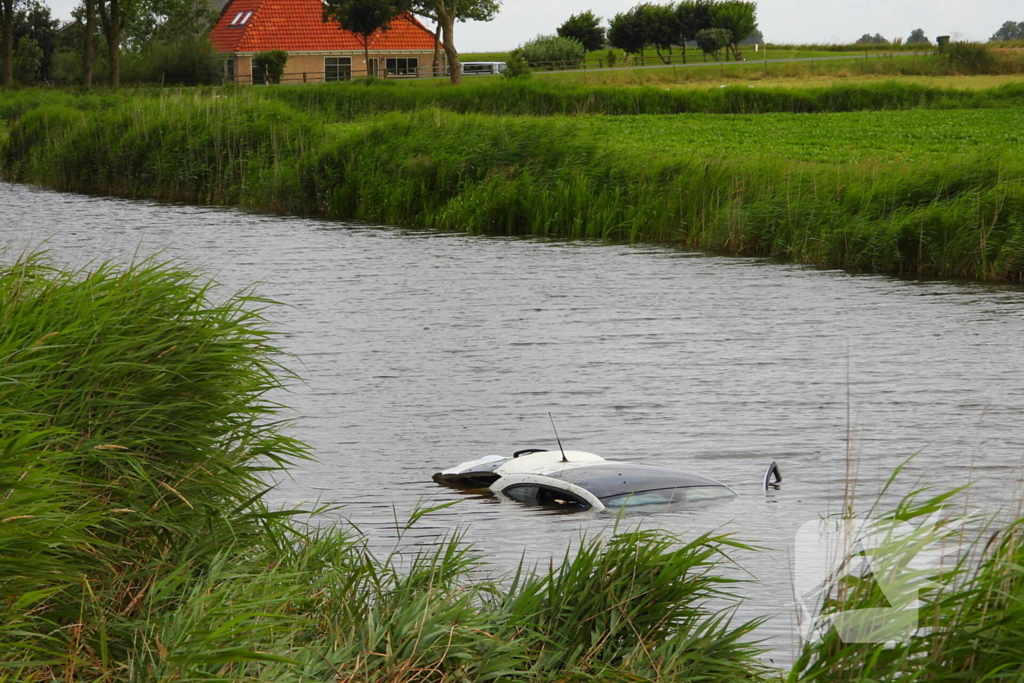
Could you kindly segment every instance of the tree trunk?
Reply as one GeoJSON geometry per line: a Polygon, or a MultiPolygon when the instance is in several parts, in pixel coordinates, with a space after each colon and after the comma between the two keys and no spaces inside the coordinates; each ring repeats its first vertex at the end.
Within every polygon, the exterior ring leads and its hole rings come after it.
{"type": "Polygon", "coordinates": [[[0,7],[2,11],[2,41],[3,47],[2,62],[2,76],[0,76],[0,85],[7,87],[13,86],[14,39],[13,35],[14,15],[14,0],[2,0],[0,7]]]}
{"type": "Polygon", "coordinates": [[[89,87],[93,85],[93,79],[95,56],[95,28],[94,24],[95,12],[95,0],[85,0],[85,37],[83,61],[83,85],[89,87]]]}
{"type": "Polygon", "coordinates": [[[122,21],[120,0],[99,0],[98,6],[102,28],[107,41],[109,76],[109,84],[111,88],[119,87],[120,77],[120,39],[122,28],[122,21]]]}
{"type": "Polygon", "coordinates": [[[444,75],[441,66],[441,36],[442,26],[438,21],[435,31],[434,39],[435,39],[434,47],[433,68],[433,76],[437,77],[444,75]]]}
{"type": "Polygon", "coordinates": [[[456,49],[454,45],[454,40],[453,36],[455,19],[454,12],[442,12],[438,6],[438,22],[442,26],[443,46],[448,60],[448,64],[450,71],[450,82],[453,86],[461,84],[462,76],[461,63],[456,49]]]}

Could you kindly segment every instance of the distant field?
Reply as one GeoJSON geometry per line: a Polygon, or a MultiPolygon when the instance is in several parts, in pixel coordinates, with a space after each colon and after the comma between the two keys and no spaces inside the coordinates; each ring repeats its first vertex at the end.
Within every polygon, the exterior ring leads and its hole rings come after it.
{"type": "Polygon", "coordinates": [[[764,158],[802,162],[829,163],[872,161],[903,164],[926,161],[940,161],[949,157],[999,149],[1017,156],[1024,152],[1024,109],[965,110],[925,110],[800,114],[767,114],[745,115],[697,114],[658,116],[593,116],[572,118],[573,124],[584,136],[599,141],[602,147],[624,157],[661,162],[673,157],[718,158],[725,159],[764,158]]]}
{"type": "MultiPolygon", "coordinates": [[[[769,59],[783,59],[833,56],[862,56],[866,54],[888,54],[894,51],[890,49],[870,48],[863,50],[833,51],[804,46],[768,45],[769,59]]],[[[462,61],[508,61],[509,51],[464,53],[459,56],[462,61]]],[[[615,55],[616,65],[622,65],[626,57],[622,50],[616,49],[611,50],[605,49],[588,53],[586,59],[589,63],[604,60],[606,67],[609,51],[615,55]]],[[[756,52],[753,46],[743,46],[740,53],[748,60],[764,58],[763,46],[759,46],[756,52]]],[[[655,49],[644,50],[643,61],[648,67],[662,62],[655,49]]],[[[703,56],[698,48],[687,48],[686,55],[687,62],[703,62],[703,56]]],[[[677,49],[673,49],[673,61],[682,62],[682,53],[677,49]]],[[[629,56],[629,63],[639,62],[635,57],[629,56]]],[[[709,55],[708,60],[714,61],[709,55]]],[[[665,58],[670,56],[664,53],[665,58]]]]}

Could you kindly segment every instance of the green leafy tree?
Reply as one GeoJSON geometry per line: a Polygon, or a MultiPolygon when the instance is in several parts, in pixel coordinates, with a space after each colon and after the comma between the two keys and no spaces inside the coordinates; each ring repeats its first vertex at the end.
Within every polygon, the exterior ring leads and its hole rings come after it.
{"type": "Polygon", "coordinates": [[[660,59],[666,64],[671,63],[672,45],[682,43],[676,9],[669,5],[661,5],[650,3],[645,3],[637,6],[636,10],[645,27],[646,42],[655,48],[660,59]],[[667,51],[668,56],[663,55],[662,50],[667,51]]]}
{"type": "Polygon", "coordinates": [[[14,58],[15,80],[23,85],[32,85],[38,82],[43,58],[43,51],[39,46],[34,38],[25,35],[18,42],[14,58]]]}
{"type": "Polygon", "coordinates": [[[734,58],[738,59],[738,46],[747,36],[757,28],[756,13],[756,3],[745,0],[726,0],[712,5],[711,12],[711,27],[726,30],[729,34],[729,40],[726,46],[726,54],[728,58],[728,49],[732,50],[734,58]]]}
{"type": "Polygon", "coordinates": [[[368,45],[371,36],[378,31],[389,31],[391,23],[395,18],[411,9],[411,3],[406,0],[323,0],[323,21],[327,23],[334,22],[338,24],[340,29],[355,33],[362,38],[365,62],[368,76],[370,62],[368,45]]]}
{"type": "Polygon", "coordinates": [[[879,33],[876,33],[873,37],[871,34],[865,33],[854,44],[869,45],[875,45],[888,44],[889,42],[886,38],[879,33]]]}
{"type": "Polygon", "coordinates": [[[762,45],[766,42],[764,36],[761,30],[755,28],[750,34],[740,42],[740,46],[747,46],[757,44],[762,45]]]}
{"type": "Polygon", "coordinates": [[[461,64],[454,40],[454,23],[469,20],[486,22],[492,20],[501,8],[501,0],[412,0],[412,12],[436,23],[439,29],[443,48],[447,57],[450,73],[450,80],[453,85],[460,85],[462,78],[461,64]]]}
{"type": "MultiPolygon", "coordinates": [[[[21,41],[28,38],[34,41],[35,45],[41,52],[38,69],[32,80],[47,80],[51,79],[53,55],[57,47],[59,22],[52,18],[50,8],[37,0],[29,0],[16,5],[14,32],[16,51],[21,49],[21,41]]],[[[24,83],[20,77],[17,79],[24,83]]]]}
{"type": "Polygon", "coordinates": [[[990,39],[990,41],[1007,41],[1024,40],[1024,21],[1019,22],[1007,21],[996,31],[990,39]]]}
{"type": "Polygon", "coordinates": [[[682,48],[683,60],[686,61],[686,43],[696,41],[697,32],[711,27],[711,8],[712,4],[710,0],[682,0],[676,7],[676,17],[679,34],[679,41],[682,48]]]}
{"type": "Polygon", "coordinates": [[[531,68],[577,68],[586,56],[586,51],[583,45],[577,40],[554,35],[548,36],[539,36],[532,40],[525,43],[512,52],[515,56],[523,58],[531,68]]]}
{"type": "Polygon", "coordinates": [[[906,41],[906,44],[931,45],[930,41],[926,36],[923,29],[919,28],[913,30],[906,41]]]}
{"type": "Polygon", "coordinates": [[[727,48],[731,40],[731,35],[727,30],[720,28],[711,28],[698,31],[696,37],[696,43],[703,53],[705,62],[708,54],[712,54],[717,58],[723,48],[727,48]]]}
{"type": "Polygon", "coordinates": [[[569,17],[557,30],[557,35],[564,38],[574,39],[580,42],[588,52],[599,50],[605,43],[605,31],[601,25],[601,18],[594,15],[592,11],[587,10],[569,17]]]}
{"type": "Polygon", "coordinates": [[[280,50],[272,50],[255,54],[252,60],[253,68],[262,72],[267,82],[273,84],[278,84],[283,74],[288,58],[287,52],[280,50]]]}
{"type": "Polygon", "coordinates": [[[637,6],[626,12],[617,14],[610,21],[608,36],[609,42],[612,46],[623,50],[625,54],[640,55],[642,60],[643,49],[649,45],[646,24],[637,6]]]}

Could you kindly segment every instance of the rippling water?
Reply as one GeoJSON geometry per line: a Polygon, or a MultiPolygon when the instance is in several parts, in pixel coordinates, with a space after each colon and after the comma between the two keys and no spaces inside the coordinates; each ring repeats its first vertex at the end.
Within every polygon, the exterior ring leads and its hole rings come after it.
{"type": "Polygon", "coordinates": [[[57,262],[124,261],[158,252],[204,271],[233,291],[257,282],[259,293],[285,303],[272,314],[293,368],[306,380],[284,399],[297,411],[294,433],[313,445],[319,462],[298,466],[273,494],[277,502],[336,501],[382,552],[394,543],[394,519],[404,519],[417,505],[469,498],[426,518],[408,539],[425,544],[458,526],[497,570],[559,556],[584,533],[604,532],[613,521],[601,513],[557,515],[438,488],[429,475],[445,466],[484,454],[555,445],[546,413],[554,414],[565,448],[702,472],[734,486],[742,496],[731,503],[701,510],[627,518],[626,522],[680,532],[720,528],[771,549],[741,560],[759,582],[739,591],[750,596],[739,616],[777,615],[763,627],[782,661],[788,660],[794,616],[790,578],[793,533],[800,524],[839,508],[847,448],[856,459],[859,497],[869,501],[896,465],[920,450],[900,481],[904,491],[919,480],[946,488],[976,478],[970,502],[992,508],[1016,499],[1024,442],[1021,430],[1024,395],[1024,290],[1018,287],[857,275],[746,258],[712,257],[664,248],[472,237],[65,194],[0,183],[0,242],[15,251],[43,244],[57,262]],[[759,490],[760,475],[771,460],[780,462],[785,488],[766,495],[759,490]]]}

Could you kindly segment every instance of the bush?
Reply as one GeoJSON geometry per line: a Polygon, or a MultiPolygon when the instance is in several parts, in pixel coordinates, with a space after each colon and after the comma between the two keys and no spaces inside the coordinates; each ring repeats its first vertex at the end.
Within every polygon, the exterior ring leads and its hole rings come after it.
{"type": "Polygon", "coordinates": [[[81,84],[83,77],[83,57],[78,51],[69,49],[59,49],[53,54],[52,65],[52,76],[55,83],[66,85],[76,85],[81,84]]]}
{"type": "Polygon", "coordinates": [[[223,75],[221,61],[213,51],[208,40],[187,39],[179,41],[155,41],[126,70],[125,79],[157,84],[193,86],[198,85],[213,85],[221,83],[223,75]]]}
{"type": "Polygon", "coordinates": [[[256,72],[260,71],[264,74],[265,82],[275,84],[280,83],[288,57],[287,53],[281,50],[273,50],[271,51],[257,53],[252,60],[254,72],[254,84],[256,81],[256,72]]]}
{"type": "Polygon", "coordinates": [[[506,65],[506,69],[503,73],[503,76],[508,79],[521,78],[528,77],[533,73],[526,61],[517,50],[513,50],[506,65]]]}
{"type": "Polygon", "coordinates": [[[574,39],[557,36],[539,36],[533,40],[523,44],[513,52],[518,56],[525,60],[530,67],[559,68],[578,68],[585,57],[586,51],[582,43],[574,39]]]}

